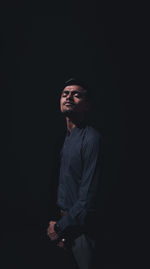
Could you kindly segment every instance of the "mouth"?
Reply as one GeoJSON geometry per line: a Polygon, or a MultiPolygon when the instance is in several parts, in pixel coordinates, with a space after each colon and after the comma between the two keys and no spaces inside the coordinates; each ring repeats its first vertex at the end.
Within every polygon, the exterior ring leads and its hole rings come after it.
{"type": "Polygon", "coordinates": [[[73,106],[75,104],[71,103],[68,102],[63,105],[67,106],[73,106]]]}

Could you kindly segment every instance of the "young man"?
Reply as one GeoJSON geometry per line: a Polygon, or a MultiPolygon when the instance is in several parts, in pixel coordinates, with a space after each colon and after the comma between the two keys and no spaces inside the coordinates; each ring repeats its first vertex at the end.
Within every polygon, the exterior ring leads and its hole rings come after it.
{"type": "Polygon", "coordinates": [[[71,250],[76,261],[80,269],[93,269],[92,262],[95,247],[96,217],[96,213],[98,188],[100,180],[101,156],[101,136],[95,129],[87,124],[86,119],[86,115],[90,107],[90,102],[87,88],[84,83],[75,79],[71,79],[65,82],[61,95],[60,102],[60,109],[66,118],[67,132],[63,147],[61,151],[61,162],[57,200],[57,204],[60,209],[60,220],[56,222],[52,220],[49,222],[49,226],[47,230],[48,235],[52,241],[56,241],[58,246],[65,249],[67,248],[71,250]]]}

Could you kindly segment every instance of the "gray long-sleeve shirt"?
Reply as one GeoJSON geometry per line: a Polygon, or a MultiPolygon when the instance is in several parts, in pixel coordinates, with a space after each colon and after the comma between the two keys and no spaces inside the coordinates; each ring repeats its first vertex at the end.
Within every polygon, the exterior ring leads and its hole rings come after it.
{"type": "Polygon", "coordinates": [[[101,156],[101,150],[102,140],[100,135],[93,127],[86,125],[82,125],[72,129],[71,133],[67,132],[67,134],[61,152],[61,163],[60,170],[59,183],[57,197],[57,205],[62,209],[68,211],[67,215],[62,217],[58,222],[59,225],[62,231],[69,227],[76,226],[81,226],[85,224],[85,220],[88,214],[92,212],[96,211],[96,201],[98,186],[100,180],[101,156]]]}

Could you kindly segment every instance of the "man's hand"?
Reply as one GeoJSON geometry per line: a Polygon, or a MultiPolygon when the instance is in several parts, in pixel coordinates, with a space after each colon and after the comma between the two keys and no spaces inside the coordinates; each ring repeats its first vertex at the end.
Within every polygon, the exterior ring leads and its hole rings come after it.
{"type": "MultiPolygon", "coordinates": [[[[59,236],[54,229],[54,226],[56,222],[54,221],[50,221],[49,224],[49,226],[47,230],[47,234],[51,240],[51,241],[55,241],[55,240],[59,239],[59,236]]],[[[61,248],[66,249],[66,248],[65,244],[66,240],[67,239],[63,238],[57,243],[57,246],[61,248]]]]}
{"type": "Polygon", "coordinates": [[[47,230],[47,234],[52,241],[57,240],[59,237],[55,230],[54,231],[54,226],[56,222],[54,221],[50,221],[49,224],[49,226],[47,230]]]}
{"type": "Polygon", "coordinates": [[[66,239],[64,238],[60,239],[62,240],[56,245],[61,248],[66,249],[65,244],[66,239]]]}

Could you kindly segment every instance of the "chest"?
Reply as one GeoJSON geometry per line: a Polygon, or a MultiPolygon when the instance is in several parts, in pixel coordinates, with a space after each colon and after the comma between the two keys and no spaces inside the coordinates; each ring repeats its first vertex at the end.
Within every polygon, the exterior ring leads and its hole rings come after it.
{"type": "Polygon", "coordinates": [[[76,136],[77,137],[70,138],[66,138],[61,152],[61,165],[64,169],[68,171],[72,171],[80,174],[82,169],[82,137],[76,136]]]}

